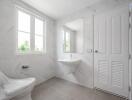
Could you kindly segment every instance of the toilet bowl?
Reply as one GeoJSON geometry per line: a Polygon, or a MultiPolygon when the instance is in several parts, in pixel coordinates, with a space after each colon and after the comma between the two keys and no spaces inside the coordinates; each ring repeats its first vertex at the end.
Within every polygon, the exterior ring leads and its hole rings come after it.
{"type": "Polygon", "coordinates": [[[16,79],[12,79],[8,77],[3,73],[0,71],[0,100],[32,100],[31,97],[31,92],[34,86],[35,82],[36,79],[34,78],[16,79]]]}

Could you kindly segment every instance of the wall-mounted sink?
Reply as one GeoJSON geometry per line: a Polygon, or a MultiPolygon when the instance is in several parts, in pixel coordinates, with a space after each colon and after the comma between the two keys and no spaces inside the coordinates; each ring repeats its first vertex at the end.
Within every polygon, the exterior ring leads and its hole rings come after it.
{"type": "Polygon", "coordinates": [[[75,72],[79,65],[81,61],[80,59],[63,59],[61,60],[62,59],[58,60],[58,64],[60,64],[58,66],[60,71],[64,74],[69,74],[75,72]]]}
{"type": "Polygon", "coordinates": [[[80,64],[81,60],[82,59],[63,59],[61,60],[61,59],[57,61],[59,62],[70,66],[74,65],[72,66],[78,66],[80,64]]]}

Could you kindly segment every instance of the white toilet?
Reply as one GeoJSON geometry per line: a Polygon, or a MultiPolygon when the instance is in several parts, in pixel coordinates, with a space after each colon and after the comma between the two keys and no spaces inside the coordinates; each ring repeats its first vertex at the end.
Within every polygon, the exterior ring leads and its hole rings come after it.
{"type": "Polygon", "coordinates": [[[3,73],[0,71],[0,100],[32,100],[31,97],[31,92],[34,86],[35,82],[36,79],[34,78],[16,79],[12,79],[8,77],[3,73]]]}

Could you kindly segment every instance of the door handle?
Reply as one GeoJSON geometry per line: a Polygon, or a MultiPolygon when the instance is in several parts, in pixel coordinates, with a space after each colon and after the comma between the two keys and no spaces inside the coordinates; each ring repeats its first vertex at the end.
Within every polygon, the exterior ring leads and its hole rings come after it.
{"type": "Polygon", "coordinates": [[[98,50],[95,50],[95,53],[98,53],[98,50]]]}

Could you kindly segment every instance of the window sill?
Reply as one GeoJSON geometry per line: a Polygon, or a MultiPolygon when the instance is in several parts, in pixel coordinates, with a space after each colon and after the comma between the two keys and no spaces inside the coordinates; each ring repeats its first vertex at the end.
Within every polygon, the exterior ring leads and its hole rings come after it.
{"type": "Polygon", "coordinates": [[[19,55],[17,56],[22,55],[45,55],[47,53],[43,51],[41,52],[34,51],[30,52],[24,52],[26,53],[20,52],[19,51],[15,53],[17,54],[15,55],[19,55]]]}

